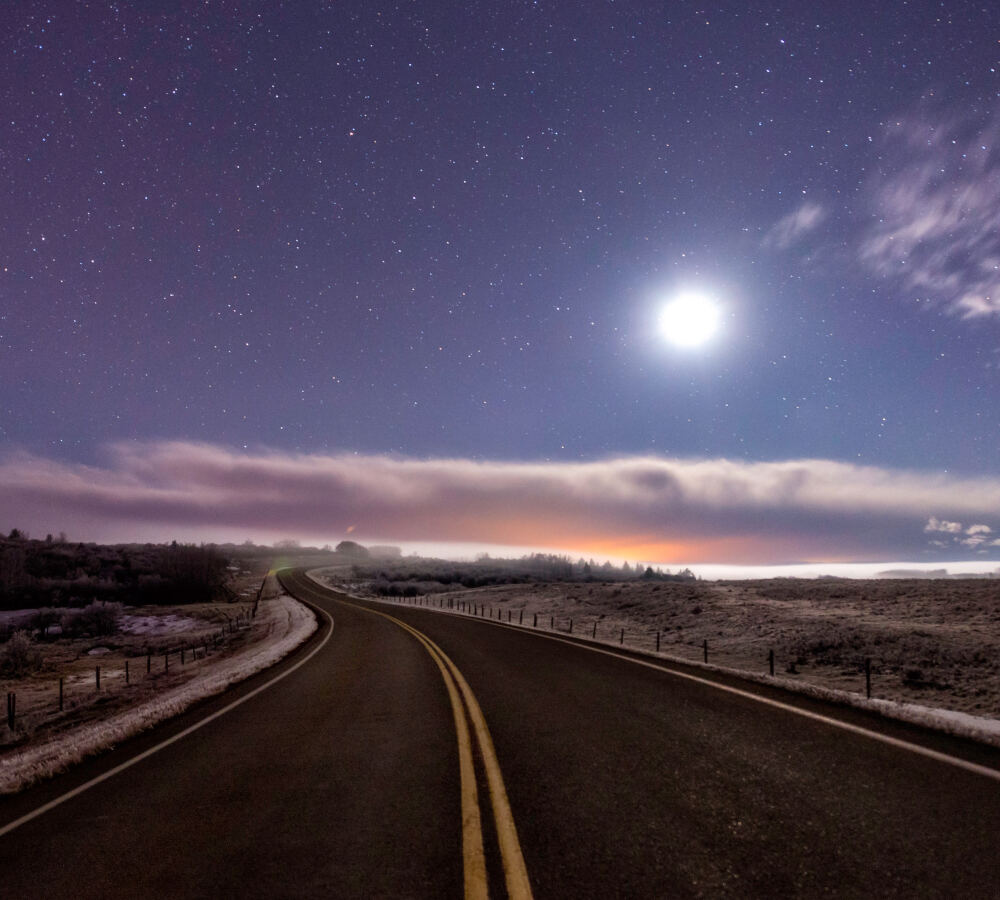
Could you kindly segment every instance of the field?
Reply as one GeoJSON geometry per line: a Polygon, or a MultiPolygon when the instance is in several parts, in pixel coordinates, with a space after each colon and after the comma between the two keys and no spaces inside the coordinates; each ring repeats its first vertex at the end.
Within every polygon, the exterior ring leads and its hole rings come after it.
{"type": "MultiPolygon", "coordinates": [[[[0,794],[16,790],[37,779],[64,769],[67,765],[182,711],[196,701],[216,693],[279,660],[315,629],[315,616],[279,591],[272,577],[268,579],[256,617],[250,615],[260,578],[249,575],[235,580],[241,602],[124,608],[117,633],[96,637],[57,637],[35,642],[30,649],[41,656],[37,669],[19,677],[0,678],[0,691],[16,693],[16,719],[12,730],[5,719],[0,723],[0,794]],[[63,680],[63,705],[59,707],[59,680],[63,680]],[[97,682],[97,667],[101,667],[100,689],[97,682]]],[[[0,613],[7,624],[32,615],[27,611],[0,613]]]]}
{"type": "MultiPolygon", "coordinates": [[[[704,641],[708,642],[710,663],[760,673],[768,672],[768,652],[775,651],[775,676],[852,693],[865,691],[864,660],[871,659],[872,696],[1000,719],[1000,581],[992,579],[836,580],[771,579],[762,581],[614,582],[569,582],[501,585],[431,594],[434,605],[451,600],[486,606],[493,617],[530,620],[537,614],[539,626],[581,635],[606,641],[618,644],[624,628],[624,645],[654,651],[658,631],[662,653],[694,660],[702,660],[704,641]]],[[[331,570],[328,580],[358,594],[376,594],[373,584],[351,580],[348,572],[331,570]]]]}

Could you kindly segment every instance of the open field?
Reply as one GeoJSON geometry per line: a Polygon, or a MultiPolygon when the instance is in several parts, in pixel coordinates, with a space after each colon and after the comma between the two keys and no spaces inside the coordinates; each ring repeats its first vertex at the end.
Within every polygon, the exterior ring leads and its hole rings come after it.
{"type": "Polygon", "coordinates": [[[125,608],[119,633],[100,637],[57,639],[36,644],[34,649],[43,655],[40,669],[20,678],[0,679],[0,690],[16,692],[16,721],[12,731],[4,718],[0,723],[0,793],[16,790],[35,779],[59,771],[68,764],[182,711],[199,699],[211,695],[277,661],[305,639],[315,628],[315,618],[309,610],[285,596],[270,577],[256,617],[251,617],[253,591],[246,602],[125,608]],[[59,709],[59,678],[63,678],[64,708],[59,709]],[[96,668],[101,668],[100,691],[97,687],[96,668]]]}
{"type": "MultiPolygon", "coordinates": [[[[501,585],[433,594],[433,603],[457,601],[487,606],[494,616],[539,616],[539,627],[554,627],[565,632],[589,636],[617,643],[625,629],[624,645],[652,651],[659,631],[662,653],[700,661],[704,641],[708,642],[711,663],[760,673],[768,671],[768,653],[774,650],[776,675],[799,682],[848,692],[864,692],[864,659],[871,658],[872,696],[1000,719],[1000,581],[991,579],[837,580],[774,579],[761,581],[705,582],[573,582],[501,585]]],[[[326,580],[359,595],[372,594],[371,585],[350,580],[349,572],[331,570],[326,580]]]]}

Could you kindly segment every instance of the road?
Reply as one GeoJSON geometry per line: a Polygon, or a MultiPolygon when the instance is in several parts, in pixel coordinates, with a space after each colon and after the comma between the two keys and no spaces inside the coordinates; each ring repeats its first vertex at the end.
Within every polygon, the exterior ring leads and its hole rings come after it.
{"type": "Polygon", "coordinates": [[[518,896],[553,897],[998,897],[1000,882],[996,837],[1000,830],[1000,752],[699,671],[592,648],[492,622],[420,608],[355,603],[288,572],[285,585],[321,610],[323,625],[312,641],[276,668],[66,775],[0,803],[0,889],[5,897],[405,897],[518,896]],[[7,832],[2,828],[216,714],[242,697],[245,701],[174,742],[7,832]]]}

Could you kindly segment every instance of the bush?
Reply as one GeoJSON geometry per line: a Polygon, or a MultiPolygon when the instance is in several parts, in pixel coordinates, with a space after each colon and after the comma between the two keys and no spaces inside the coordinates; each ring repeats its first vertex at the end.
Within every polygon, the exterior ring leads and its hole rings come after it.
{"type": "Polygon", "coordinates": [[[81,609],[69,611],[63,615],[61,622],[63,634],[67,636],[77,636],[83,634],[98,636],[112,635],[118,632],[120,619],[123,607],[121,603],[96,601],[81,609]]]}
{"type": "Polygon", "coordinates": [[[18,630],[4,646],[0,658],[0,672],[10,677],[19,678],[40,668],[42,661],[42,656],[34,647],[32,640],[28,632],[24,630],[18,630]]]}

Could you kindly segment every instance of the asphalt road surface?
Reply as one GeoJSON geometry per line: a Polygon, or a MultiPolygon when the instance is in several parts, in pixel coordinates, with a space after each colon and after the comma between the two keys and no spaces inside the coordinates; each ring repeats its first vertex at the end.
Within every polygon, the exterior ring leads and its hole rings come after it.
{"type": "Polygon", "coordinates": [[[346,600],[288,571],[286,587],[321,610],[321,631],[289,659],[229,692],[57,779],[0,802],[0,897],[18,897],[506,897],[1000,897],[1000,752],[711,674],[461,615],[346,600]],[[67,794],[124,765],[128,766],[65,800],[67,794]],[[243,698],[242,702],[184,735],[185,731],[243,698]]]}

